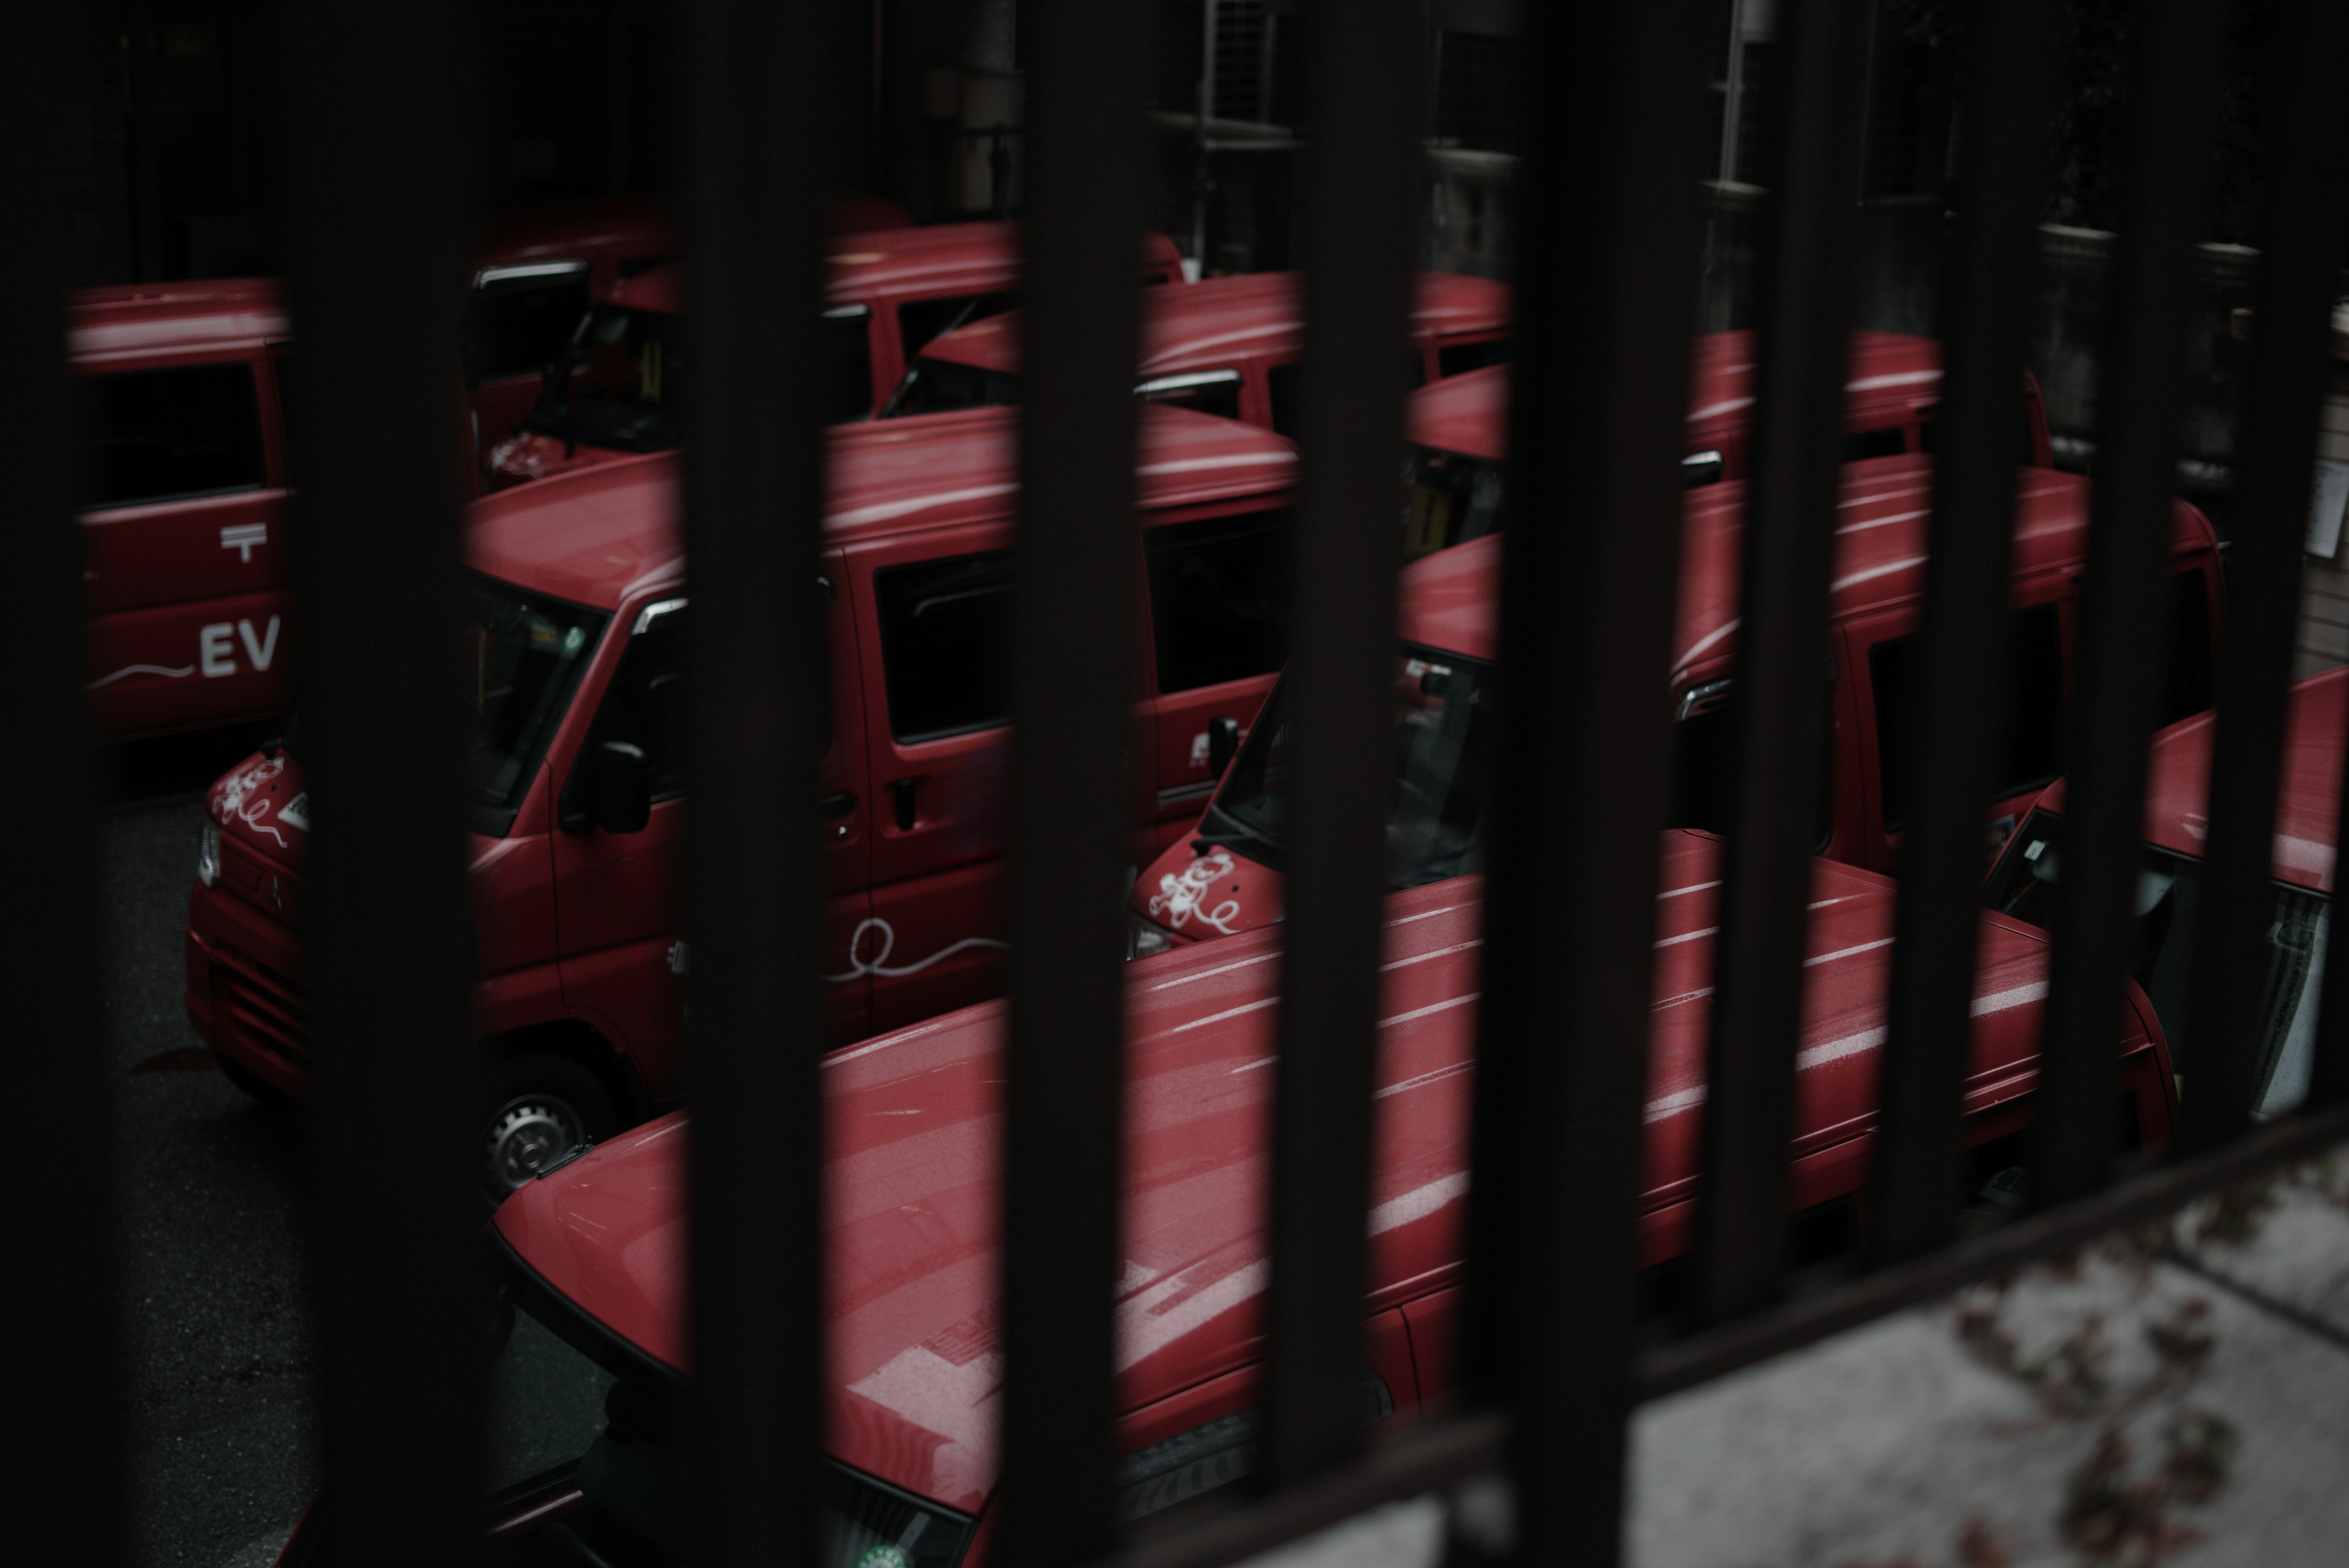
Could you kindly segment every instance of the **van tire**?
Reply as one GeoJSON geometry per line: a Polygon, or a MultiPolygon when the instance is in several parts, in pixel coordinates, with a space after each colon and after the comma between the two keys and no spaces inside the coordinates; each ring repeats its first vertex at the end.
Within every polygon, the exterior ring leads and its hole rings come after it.
{"type": "Polygon", "coordinates": [[[492,1206],[570,1154],[583,1142],[591,1144],[611,1137],[617,1125],[609,1094],[592,1072],[565,1055],[540,1051],[496,1057],[488,1065],[481,1104],[479,1150],[484,1199],[492,1206]]]}
{"type": "Polygon", "coordinates": [[[264,1105],[275,1105],[283,1102],[285,1097],[277,1088],[242,1064],[215,1050],[214,1060],[222,1076],[244,1095],[264,1105]]]}

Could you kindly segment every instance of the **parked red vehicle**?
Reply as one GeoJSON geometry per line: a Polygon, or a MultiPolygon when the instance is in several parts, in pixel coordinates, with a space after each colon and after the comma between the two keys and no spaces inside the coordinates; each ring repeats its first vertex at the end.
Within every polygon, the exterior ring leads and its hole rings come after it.
{"type": "MultiPolygon", "coordinates": [[[[1304,351],[1302,274],[1279,272],[1215,278],[1146,298],[1136,396],[1264,426],[1293,438],[1298,434],[1299,361],[1304,351]]],[[[1414,385],[1496,363],[1507,356],[1511,292],[1506,285],[1457,273],[1420,273],[1411,329],[1410,372],[1414,385]]],[[[883,411],[889,416],[1019,401],[1019,312],[1008,311],[940,335],[921,352],[883,411]]]]}
{"type": "MultiPolygon", "coordinates": [[[[864,232],[843,237],[832,259],[821,364],[810,371],[823,380],[828,419],[845,423],[878,414],[911,358],[941,331],[1010,308],[1017,297],[1019,246],[1018,225],[999,221],[864,232]]],[[[535,406],[518,421],[519,428],[484,449],[487,483],[498,489],[574,468],[676,447],[680,437],[673,418],[679,389],[678,326],[683,306],[682,269],[672,264],[622,282],[583,317],[541,381],[535,406]]],[[[1180,283],[1180,255],[1166,235],[1145,235],[1142,276],[1147,284],[1180,283]]]]}
{"type": "MultiPolygon", "coordinates": [[[[1828,857],[1883,871],[1894,867],[1909,799],[1907,727],[1921,721],[1913,688],[1931,481],[1929,459],[1904,455],[1845,467],[1828,644],[1830,676],[1820,690],[1832,718],[1818,850],[1828,857]]],[[[1411,564],[1403,572],[1398,617],[1396,807],[1389,826],[1392,885],[1402,888],[1480,868],[1489,765],[1485,755],[1501,536],[1487,534],[1411,564]]],[[[2009,629],[2008,731],[2001,747],[1993,846],[2062,768],[2079,585],[2086,556],[2087,482],[2053,470],[2020,471],[2009,629]]],[[[1283,689],[1276,688],[1219,784],[1191,841],[1173,846],[1137,880],[1129,902],[1130,950],[1137,955],[1280,919],[1285,743],[1283,689]]],[[[1723,728],[1738,634],[1744,485],[1729,482],[1688,493],[1675,656],[1666,696],[1675,712],[1673,824],[1719,831],[1729,819],[1723,728]]],[[[2171,541],[2172,638],[2161,675],[2165,722],[2209,707],[2220,606],[2216,536],[2199,512],[2180,502],[2171,541]]],[[[1229,756],[1237,730],[1220,730],[1210,749],[1229,756]]]]}
{"type": "MultiPolygon", "coordinates": [[[[1407,556],[1413,557],[1490,532],[1500,524],[1510,369],[1499,365],[1454,377],[1413,393],[1408,410],[1413,493],[1405,525],[1407,556]]],[[[1941,349],[1935,339],[1864,330],[1853,334],[1847,390],[1845,462],[1935,451],[1941,349]]],[[[1693,343],[1685,473],[1692,487],[1746,476],[1754,401],[1754,336],[1747,330],[1702,335],[1693,343]]],[[[2037,382],[2025,371],[2017,458],[2026,467],[2047,468],[2052,463],[2047,419],[2037,382]]]]}
{"type": "MultiPolygon", "coordinates": [[[[680,462],[676,455],[578,472],[477,502],[469,530],[480,723],[471,753],[471,873],[479,945],[478,1028],[487,1048],[484,1157],[501,1191],[588,1136],[602,1137],[676,1097],[686,950],[678,936],[675,889],[685,801],[679,731],[688,588],[678,520],[680,462]]],[[[1016,502],[1016,411],[986,410],[834,431],[823,590],[828,623],[830,745],[825,763],[828,1017],[808,1048],[854,1040],[996,994],[1000,960],[1011,545],[1016,502]]],[[[1294,448],[1268,432],[1176,410],[1146,410],[1142,425],[1136,690],[1150,693],[1133,711],[1137,866],[1186,827],[1209,785],[1206,735],[1215,720],[1255,711],[1281,658],[1278,576],[1284,563],[1294,448]]],[[[196,1030],[240,1084],[303,1095],[311,1077],[305,1001],[307,798],[298,733],[244,760],[212,787],[187,927],[185,1004],[196,1030]]]]}
{"type": "MultiPolygon", "coordinates": [[[[2270,867],[2275,888],[2261,1033],[2263,1047],[2253,1101],[2258,1116],[2270,1116],[2300,1104],[2308,1089],[2335,870],[2337,817],[2344,734],[2349,734],[2349,670],[2335,669],[2297,682],[2292,693],[2270,867]]],[[[2201,714],[2163,729],[2152,742],[2129,973],[2150,999],[2182,1073],[2192,1072],[2184,996],[2198,929],[2210,753],[2215,715],[2201,714]]],[[[2039,927],[2049,922],[2060,868],[2058,838],[2065,786],[2060,779],[2043,794],[2012,838],[1984,888],[1988,907],[2039,927]]]]}
{"type": "Polygon", "coordinates": [[[291,335],[282,291],[273,279],[224,279],[108,287],[78,292],[68,309],[68,351],[85,396],[85,471],[81,519],[86,545],[88,689],[97,727],[109,738],[133,738],[265,718],[285,711],[293,651],[287,599],[290,467],[281,393],[291,335]]]}
{"type": "MultiPolygon", "coordinates": [[[[990,1003],[827,1057],[823,1072],[829,1122],[828,1563],[934,1568],[988,1563],[1002,1364],[993,1335],[1003,1008],[990,1003]]],[[[1128,969],[1130,1139],[1118,1338],[1121,1515],[1130,1523],[1246,1480],[1257,1457],[1277,940],[1258,931],[1208,952],[1174,954],[1128,969]]],[[[505,1267],[501,1305],[519,1309],[494,1375],[506,1423],[492,1434],[495,1491],[485,1521],[502,1561],[640,1562],[674,1553],[681,1521],[660,1511],[686,1376],[684,1117],[678,1116],[601,1147],[520,1189],[496,1214],[491,1236],[505,1267]]],[[[1370,1233],[1365,1422],[1406,1424],[1444,1407],[1453,1392],[1480,945],[1481,879],[1469,877],[1390,898],[1370,1233]]],[[[1788,1247],[1798,1262],[1829,1259],[1851,1246],[1868,1160],[1896,888],[1876,874],[1819,862],[1798,1079],[1788,1247]]],[[[1648,1309],[1668,1314],[1686,1297],[1682,1260],[1692,1242],[1719,851],[1709,836],[1674,832],[1663,840],[1640,1226],[1648,1309]]],[[[2013,1200],[2034,1079],[2033,1050],[2047,969],[2043,935],[1985,913],[1964,1113],[1970,1192],[1988,1210],[2013,1200]]],[[[2118,1040],[2132,1143],[2158,1148],[2172,1127],[2166,1055],[2148,1008],[2137,996],[2118,1040]]],[[[330,1501],[296,1543],[306,1551],[332,1526],[330,1501]]]]}

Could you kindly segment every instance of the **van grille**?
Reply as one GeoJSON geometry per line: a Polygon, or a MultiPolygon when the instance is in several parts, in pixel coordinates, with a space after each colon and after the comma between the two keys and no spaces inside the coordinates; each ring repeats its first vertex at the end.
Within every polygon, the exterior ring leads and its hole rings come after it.
{"type": "Polygon", "coordinates": [[[304,1060],[309,1057],[307,1004],[301,988],[292,981],[239,953],[224,949],[216,950],[211,968],[215,1028],[233,1031],[244,1041],[289,1060],[304,1060]]]}

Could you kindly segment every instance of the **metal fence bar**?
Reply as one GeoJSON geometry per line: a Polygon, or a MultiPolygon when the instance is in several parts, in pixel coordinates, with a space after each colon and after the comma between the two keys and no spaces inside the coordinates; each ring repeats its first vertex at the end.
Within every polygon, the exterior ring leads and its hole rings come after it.
{"type": "Polygon", "coordinates": [[[20,835],[15,867],[41,905],[0,950],[0,971],[16,1014],[18,1091],[36,1112],[18,1119],[23,1167],[60,1178],[14,1209],[10,1243],[27,1272],[15,1296],[26,1441],[11,1488],[76,1533],[73,1554],[105,1568],[129,1560],[129,1467],[117,1240],[109,1041],[99,1001],[106,950],[97,888],[99,836],[83,670],[83,542],[73,513],[79,447],[72,426],[65,321],[68,98],[64,87],[74,74],[73,24],[89,25],[80,5],[36,6],[18,17],[0,75],[7,145],[6,202],[25,230],[0,255],[0,348],[12,370],[0,389],[0,421],[23,457],[11,477],[12,595],[19,644],[0,704],[9,735],[42,757],[42,766],[7,768],[0,790],[11,823],[44,825],[20,835]]]}
{"type": "Polygon", "coordinates": [[[2036,231],[2048,174],[2046,124],[2057,100],[2059,12],[2043,0],[1994,0],[1976,12],[1959,189],[1963,193],[1944,274],[1940,330],[1944,365],[1916,703],[1933,722],[1916,726],[1909,766],[1913,805],[1901,849],[1901,878],[1866,1243],[1869,1258],[1881,1264],[1948,1241],[1959,1202],[1961,1092],[1971,1040],[1984,814],[1992,786],[1992,758],[2005,711],[2001,629],[2006,619],[2016,489],[2014,426],[2037,265],[2036,231]]]}
{"type": "Polygon", "coordinates": [[[419,0],[392,27],[358,7],[311,6],[295,14],[294,187],[297,202],[293,302],[304,363],[292,412],[297,479],[304,762],[313,801],[309,937],[324,1227],[324,1493],[336,1557],[348,1563],[465,1563],[478,1554],[481,1412],[476,1075],[461,761],[470,661],[460,642],[462,448],[455,408],[471,193],[456,172],[471,167],[470,7],[460,0],[419,0]]]}
{"type": "Polygon", "coordinates": [[[1409,109],[1422,103],[1423,18],[1416,0],[1348,0],[1322,7],[1313,30],[1316,94],[1309,171],[1301,488],[1290,582],[1295,649],[1285,676],[1297,716],[1289,746],[1292,788],[1314,808],[1297,815],[1290,831],[1276,1106],[1267,1386],[1267,1473],[1275,1485],[1299,1481],[1358,1453],[1368,1437],[1362,1412],[1370,1188],[1392,742],[1395,583],[1394,465],[1404,435],[1404,368],[1420,210],[1413,182],[1424,128],[1409,109]]]}
{"type": "Polygon", "coordinates": [[[2349,10],[2333,0],[2300,0],[2278,8],[2261,113],[2260,269],[2248,384],[2240,417],[2240,487],[2229,562],[2230,606],[2209,767],[2209,828],[2185,1038],[2192,1090],[2182,1101],[2185,1145],[2207,1148],[2249,1128],[2261,1064],[2263,1003],[2271,966],[2276,895],[2270,865],[2296,632],[2300,571],[2322,403],[2333,359],[2327,329],[2335,273],[2349,224],[2349,99],[2337,89],[2337,64],[2349,46],[2349,10]]]}
{"type": "Polygon", "coordinates": [[[687,15],[685,243],[694,380],[688,408],[686,533],[693,600],[688,652],[690,803],[686,917],[691,950],[690,1328],[693,1353],[690,1552],[704,1563],[821,1562],[815,1480],[824,1416],[823,1124],[817,1060],[828,1044],[823,1033],[819,773],[825,699],[809,673],[828,668],[816,576],[823,533],[824,458],[819,318],[824,296],[830,176],[850,131],[835,93],[857,73],[843,67],[842,6],[701,0],[687,15]]]}
{"type": "Polygon", "coordinates": [[[1613,1562],[1619,1551],[1630,1375],[1652,933],[1671,717],[1662,700],[1673,621],[1702,150],[1704,17],[1702,0],[1629,6],[1537,7],[1529,14],[1528,80],[1542,82],[1522,171],[1518,365],[1510,426],[1512,519],[1505,535],[1500,635],[1504,729],[1498,743],[1469,1213],[1467,1324],[1458,1353],[1468,1390],[1514,1411],[1511,1464],[1520,1488],[1516,1554],[1524,1562],[1613,1562]]]}
{"type": "Polygon", "coordinates": [[[1002,1285],[1005,1321],[999,1532],[1000,1560],[1041,1568],[1084,1561],[1112,1548],[1116,1357],[1112,1305],[1119,1272],[1123,1179],[1123,893],[1128,857],[1127,764],[1133,642],[1135,405],[1130,394],[1139,354],[1140,298],[1134,260],[1144,222],[1144,101],[1153,15],[1139,0],[1040,0],[1032,7],[1026,293],[1009,873],[1009,1052],[1004,1137],[1002,1285]]]}
{"type": "Polygon", "coordinates": [[[2224,49],[2224,10],[2203,0],[2158,0],[2143,11],[2137,53],[2127,78],[2126,133],[2117,156],[2122,235],[2107,296],[2087,577],[2082,596],[2060,883],[2053,919],[2054,944],[2031,1157],[2031,1202],[2041,1207],[2089,1193],[2106,1182],[2116,1143],[2117,1032],[2137,862],[2147,737],[2155,712],[2151,674],[2166,622],[2162,586],[2171,533],[2193,249],[2204,221],[2209,166],[2208,149],[2224,49]]]}
{"type": "Polygon", "coordinates": [[[1823,793],[1830,786],[1818,763],[1830,736],[1824,671],[1852,316],[1871,9],[1869,0],[1801,0],[1788,16],[1775,64],[1772,196],[1764,210],[1763,312],[1757,335],[1756,405],[1744,525],[1740,643],[1733,709],[1734,798],[1723,857],[1696,1247],[1698,1308],[1705,1317],[1725,1317],[1767,1305],[1782,1289],[1796,1055],[1802,1026],[1808,899],[1823,793]]]}

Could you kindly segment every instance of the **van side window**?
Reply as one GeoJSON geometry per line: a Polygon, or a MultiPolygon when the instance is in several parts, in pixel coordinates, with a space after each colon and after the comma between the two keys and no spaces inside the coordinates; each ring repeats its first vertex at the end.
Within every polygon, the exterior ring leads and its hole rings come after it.
{"type": "Polygon", "coordinates": [[[465,313],[465,369],[474,380],[537,373],[560,357],[590,306],[588,268],[583,264],[572,272],[501,279],[492,276],[475,290],[465,313]]]}
{"type": "Polygon", "coordinates": [[[882,635],[885,681],[892,735],[900,742],[916,742],[1008,723],[1012,625],[1012,564],[1008,551],[880,569],[874,576],[882,635]]]}
{"type": "Polygon", "coordinates": [[[826,311],[819,325],[825,420],[829,422],[847,422],[867,419],[873,412],[872,363],[868,327],[869,313],[862,305],[826,311]]]}
{"type": "Polygon", "coordinates": [[[1846,437],[1843,462],[1851,462],[1903,453],[1906,450],[1905,431],[1898,427],[1888,429],[1852,432],[1846,437]]]}
{"type": "Polygon", "coordinates": [[[1286,507],[1144,530],[1158,691],[1168,693],[1276,672],[1287,656],[1284,580],[1291,514],[1286,507]]]}
{"type": "MultiPolygon", "coordinates": [[[[1737,797],[1738,779],[1730,704],[1735,689],[1733,678],[1707,681],[1684,691],[1679,699],[1671,755],[1671,784],[1668,826],[1725,834],[1730,831],[1737,797]]],[[[1816,799],[1816,820],[1813,851],[1823,852],[1832,839],[1835,823],[1834,780],[1834,680],[1831,676],[1823,694],[1829,709],[1824,729],[1816,799]]]]}
{"type": "Polygon", "coordinates": [[[1442,346],[1438,351],[1439,375],[1444,379],[1472,370],[1509,362],[1511,358],[1511,339],[1505,337],[1484,341],[1442,346]]]}
{"type": "Polygon", "coordinates": [[[946,331],[1000,314],[1018,306],[1018,295],[1010,290],[976,296],[956,296],[903,303],[896,308],[904,356],[909,364],[929,342],[946,331]]]}
{"type": "Polygon", "coordinates": [[[2157,724],[2165,726],[2210,708],[2214,701],[2209,611],[2206,574],[2198,568],[2171,575],[2168,641],[2159,691],[2160,708],[2157,724]]]}
{"type": "Polygon", "coordinates": [[[264,477],[255,385],[251,366],[239,362],[111,374],[88,379],[90,423],[86,427],[84,505],[97,509],[262,488],[264,477]]]}
{"type": "MultiPolygon", "coordinates": [[[[2009,798],[2051,783],[2062,771],[2062,649],[2058,607],[2049,604],[2031,607],[2011,616],[2007,630],[2005,733],[1997,755],[1992,799],[2009,798]]],[[[1905,823],[1913,791],[1910,748],[1920,700],[1918,636],[1877,642],[1868,654],[1878,739],[1884,830],[1899,831],[1905,823]]]]}
{"type": "Polygon", "coordinates": [[[685,789],[686,723],[684,641],[687,611],[681,608],[658,617],[645,630],[631,636],[619,666],[599,708],[590,746],[608,740],[638,745],[647,756],[655,800],[680,796],[685,789]]]}

